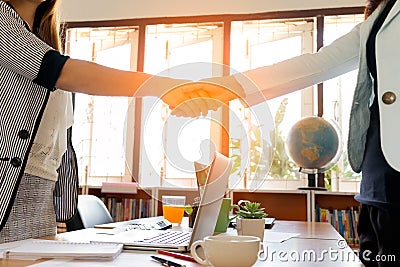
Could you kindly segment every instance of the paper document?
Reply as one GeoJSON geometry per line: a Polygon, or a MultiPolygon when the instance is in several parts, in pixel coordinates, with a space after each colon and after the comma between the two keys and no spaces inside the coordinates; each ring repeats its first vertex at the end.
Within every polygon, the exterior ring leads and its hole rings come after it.
{"type": "Polygon", "coordinates": [[[3,258],[20,259],[56,258],[84,259],[103,260],[111,260],[118,256],[121,253],[123,245],[122,244],[108,243],[79,243],[62,241],[50,240],[29,239],[21,243],[17,246],[3,250],[3,258]]]}
{"type": "Polygon", "coordinates": [[[263,241],[265,242],[276,243],[280,243],[292,238],[301,235],[298,233],[289,233],[277,232],[269,230],[265,230],[264,239],[263,241]]]}
{"type": "MultiPolygon", "coordinates": [[[[149,252],[141,251],[137,253],[128,252],[130,253],[121,253],[117,258],[112,261],[102,261],[102,262],[86,260],[54,259],[35,264],[29,267],[112,267],[121,266],[132,267],[136,266],[155,267],[162,267],[162,265],[155,261],[150,258],[150,255],[157,255],[153,252],[149,252]]],[[[186,264],[189,262],[181,260],[174,259],[175,262],[178,262],[187,266],[193,266],[195,265],[186,264]]]]}

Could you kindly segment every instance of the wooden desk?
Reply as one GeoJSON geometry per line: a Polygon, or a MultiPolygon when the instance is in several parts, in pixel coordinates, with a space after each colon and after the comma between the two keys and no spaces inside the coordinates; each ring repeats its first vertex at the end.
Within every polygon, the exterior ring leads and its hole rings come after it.
{"type": "MultiPolygon", "coordinates": [[[[358,267],[364,266],[358,260],[349,247],[343,248],[338,248],[338,240],[344,240],[329,223],[310,222],[284,221],[276,221],[271,230],[266,230],[266,236],[270,231],[274,232],[297,233],[301,235],[280,243],[263,242],[263,248],[268,254],[267,258],[264,254],[264,259],[258,261],[254,266],[266,266],[270,267],[281,266],[300,266],[304,267],[315,266],[335,266],[358,267]],[[335,255],[343,257],[334,261],[335,255]],[[291,259],[299,257],[296,261],[291,259]]],[[[130,266],[139,266],[160,267],[161,265],[151,260],[149,255],[157,255],[153,252],[133,251],[124,251],[116,260],[128,262],[130,266]]],[[[96,230],[94,229],[87,229],[78,231],[60,234],[49,238],[61,239],[71,241],[86,241],[96,230]]],[[[37,261],[25,261],[0,259],[0,267],[18,267],[27,266],[38,263],[45,260],[37,261]]],[[[203,265],[172,258],[163,255],[161,256],[185,265],[188,267],[198,267],[203,265]]],[[[78,263],[69,263],[65,266],[85,266],[78,263]]],[[[227,234],[235,234],[235,230],[231,229],[227,234]]],[[[96,266],[102,266],[102,262],[97,262],[96,266]]]]}

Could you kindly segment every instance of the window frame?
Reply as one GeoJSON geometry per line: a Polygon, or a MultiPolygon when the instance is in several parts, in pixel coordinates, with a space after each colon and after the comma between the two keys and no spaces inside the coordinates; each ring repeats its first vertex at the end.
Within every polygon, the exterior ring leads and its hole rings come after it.
{"type": "MultiPolygon", "coordinates": [[[[231,24],[235,21],[258,20],[279,19],[316,18],[316,45],[318,50],[323,46],[324,26],[324,16],[347,15],[362,14],[364,11],[364,6],[355,6],[349,7],[325,9],[318,9],[269,12],[246,14],[203,15],[199,16],[177,17],[162,17],[146,18],[98,21],[83,21],[65,22],[62,26],[63,29],[90,27],[137,27],[139,32],[136,71],[144,71],[144,67],[146,27],[149,25],[162,24],[210,23],[222,23],[223,27],[223,47],[222,64],[230,67],[231,50],[230,46],[231,34],[231,24]]],[[[135,98],[135,127],[133,147],[133,159],[140,159],[142,124],[142,107],[143,103],[141,98],[135,98]]],[[[229,135],[222,130],[220,139],[221,141],[217,150],[225,155],[229,155],[229,135]]],[[[317,85],[317,100],[315,104],[317,108],[317,116],[323,116],[323,83],[317,85]]],[[[137,160],[133,160],[132,165],[132,179],[140,183],[139,169],[141,163],[137,160]]],[[[229,110],[226,109],[221,111],[221,122],[226,125],[229,125],[229,110]]],[[[324,176],[318,175],[318,186],[323,186],[324,176]]],[[[223,75],[229,75],[229,73],[223,73],[223,75]]]]}

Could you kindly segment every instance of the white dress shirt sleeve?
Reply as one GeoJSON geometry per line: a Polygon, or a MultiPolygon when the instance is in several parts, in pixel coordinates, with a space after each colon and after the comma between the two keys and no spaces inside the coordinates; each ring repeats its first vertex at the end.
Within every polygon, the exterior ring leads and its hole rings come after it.
{"type": "Polygon", "coordinates": [[[321,82],[335,77],[358,68],[359,57],[360,37],[360,23],[356,26],[347,34],[337,39],[331,44],[320,49],[317,53],[301,55],[275,64],[250,70],[234,75],[237,80],[243,87],[246,94],[245,101],[251,105],[257,104],[267,99],[271,99],[321,82]],[[260,98],[260,90],[264,96],[260,98]]]}

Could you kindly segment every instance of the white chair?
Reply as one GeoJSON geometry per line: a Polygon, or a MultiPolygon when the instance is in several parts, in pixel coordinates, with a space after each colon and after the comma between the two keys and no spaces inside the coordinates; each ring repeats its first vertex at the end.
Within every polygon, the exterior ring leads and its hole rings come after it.
{"type": "Polygon", "coordinates": [[[68,231],[78,230],[87,228],[91,228],[99,224],[109,223],[114,222],[112,218],[104,203],[97,197],[93,195],[78,195],[78,202],[77,213],[67,223],[66,221],[66,226],[68,231]]]}

